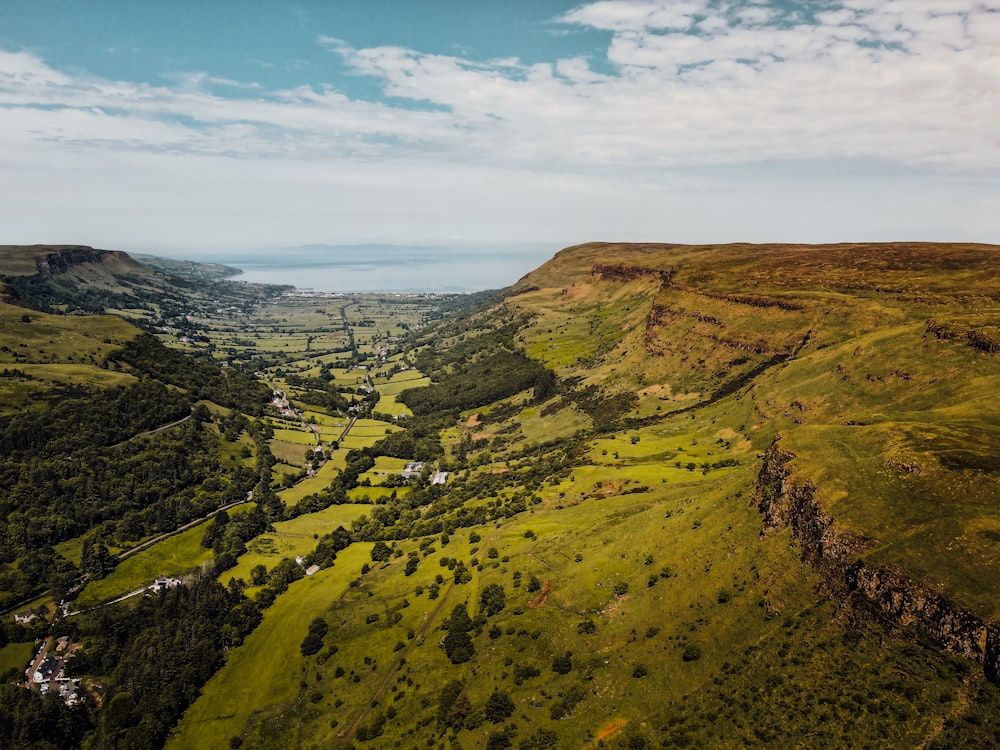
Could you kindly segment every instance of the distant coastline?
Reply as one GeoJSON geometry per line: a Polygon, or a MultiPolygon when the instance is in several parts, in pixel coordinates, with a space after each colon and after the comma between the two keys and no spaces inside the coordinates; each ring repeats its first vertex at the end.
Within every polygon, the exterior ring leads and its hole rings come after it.
{"type": "Polygon", "coordinates": [[[326,292],[440,293],[467,293],[508,286],[549,258],[554,252],[550,245],[535,245],[480,248],[476,249],[387,245],[328,245],[248,251],[176,251],[170,257],[218,265],[232,271],[228,276],[235,281],[295,286],[298,290],[326,292]]]}

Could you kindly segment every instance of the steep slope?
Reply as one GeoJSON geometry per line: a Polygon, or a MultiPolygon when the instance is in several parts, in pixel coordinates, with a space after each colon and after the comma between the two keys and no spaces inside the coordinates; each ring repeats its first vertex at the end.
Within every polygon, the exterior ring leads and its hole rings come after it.
{"type": "Polygon", "coordinates": [[[858,590],[901,625],[916,624],[953,649],[994,667],[997,645],[985,633],[999,613],[994,593],[1000,580],[1000,509],[997,505],[1000,412],[994,395],[1000,391],[1000,251],[992,246],[912,244],[811,246],[704,246],[700,247],[597,245],[569,249],[519,283],[515,305],[534,317],[522,335],[527,349],[566,377],[581,376],[605,389],[632,391],[640,398],[631,416],[648,418],[653,400],[661,410],[689,410],[740,388],[755,410],[754,421],[776,435],[758,491],[769,528],[792,527],[806,556],[824,572],[833,591],[858,590]]]}
{"type": "Polygon", "coordinates": [[[286,641],[279,666],[250,649],[234,656],[206,688],[167,746],[322,747],[982,747],[1000,744],[1000,700],[991,663],[996,508],[992,468],[997,361],[991,345],[1000,295],[998,249],[979,245],[702,246],[595,244],[569,248],[521,280],[497,307],[414,334],[411,360],[436,383],[421,397],[400,396],[417,413],[413,427],[387,441],[395,448],[439,430],[444,456],[427,451],[435,469],[449,472],[445,486],[417,485],[403,498],[386,492],[376,508],[352,524],[351,537],[367,556],[323,579],[303,580],[288,591],[305,606],[292,633],[284,618],[267,614],[253,641],[261,646],[286,641]],[[259,701],[243,688],[261,666],[271,677],[259,701]]]}
{"type": "Polygon", "coordinates": [[[138,262],[126,253],[83,246],[0,246],[0,300],[43,311],[98,314],[109,311],[128,318],[145,329],[167,326],[195,331],[187,317],[225,305],[248,312],[264,297],[278,295],[285,287],[228,283],[218,280],[225,267],[203,267],[195,263],[167,263],[158,268],[138,262]],[[172,269],[184,269],[184,273],[173,275],[172,269]]]}

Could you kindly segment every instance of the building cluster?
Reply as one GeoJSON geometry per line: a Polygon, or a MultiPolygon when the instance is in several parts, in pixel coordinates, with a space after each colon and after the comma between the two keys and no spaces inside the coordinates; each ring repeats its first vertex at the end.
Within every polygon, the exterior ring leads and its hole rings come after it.
{"type": "Polygon", "coordinates": [[[65,663],[73,656],[74,647],[66,635],[55,640],[51,636],[44,639],[38,651],[25,671],[26,678],[25,685],[30,689],[37,689],[41,695],[55,695],[60,697],[66,705],[74,705],[80,700],[82,687],[81,679],[65,676],[65,663]]]}

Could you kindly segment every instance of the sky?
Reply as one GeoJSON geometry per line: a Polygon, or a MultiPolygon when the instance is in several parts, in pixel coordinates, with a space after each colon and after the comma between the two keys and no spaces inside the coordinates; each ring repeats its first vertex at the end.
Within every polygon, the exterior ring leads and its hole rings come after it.
{"type": "Polygon", "coordinates": [[[605,0],[580,4],[555,0],[331,0],[324,1],[204,0],[0,0],[0,244],[76,243],[141,252],[200,252],[319,244],[376,243],[494,248],[526,242],[559,247],[592,240],[681,242],[1000,241],[1000,0],[605,0]]]}

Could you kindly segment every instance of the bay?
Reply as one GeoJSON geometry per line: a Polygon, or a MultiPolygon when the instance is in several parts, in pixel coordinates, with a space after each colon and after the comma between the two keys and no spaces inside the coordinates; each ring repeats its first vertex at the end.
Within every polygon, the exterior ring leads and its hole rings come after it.
{"type": "MultiPolygon", "coordinates": [[[[526,244],[500,246],[444,247],[385,245],[314,245],[266,250],[209,250],[187,254],[184,259],[226,264],[243,270],[232,280],[259,283],[292,285],[300,289],[328,292],[445,293],[465,293],[508,286],[550,258],[556,252],[549,244],[526,244]]],[[[175,252],[169,257],[183,257],[175,252]]]]}

